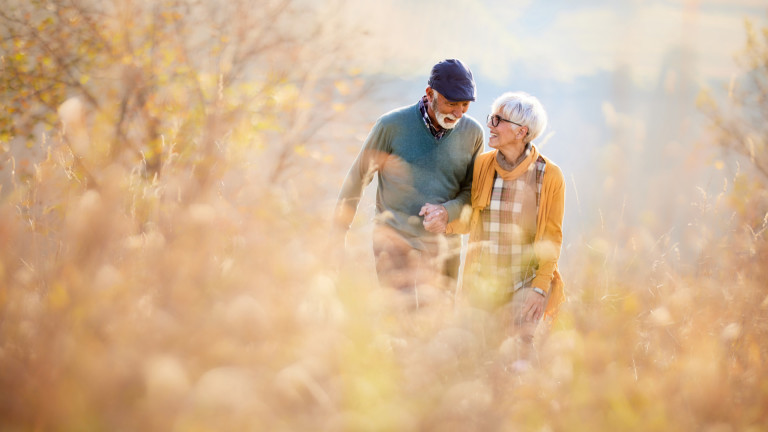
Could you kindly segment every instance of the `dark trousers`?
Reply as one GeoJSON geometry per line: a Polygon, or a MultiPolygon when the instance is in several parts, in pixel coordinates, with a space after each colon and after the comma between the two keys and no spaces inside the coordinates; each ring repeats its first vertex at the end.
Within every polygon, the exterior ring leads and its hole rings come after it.
{"type": "Polygon", "coordinates": [[[451,292],[455,290],[460,262],[461,240],[459,236],[445,236],[441,235],[420,239],[419,244],[422,248],[416,248],[391,227],[379,224],[374,227],[373,236],[373,248],[378,278],[381,285],[393,288],[407,294],[416,293],[419,288],[429,287],[451,292]]]}

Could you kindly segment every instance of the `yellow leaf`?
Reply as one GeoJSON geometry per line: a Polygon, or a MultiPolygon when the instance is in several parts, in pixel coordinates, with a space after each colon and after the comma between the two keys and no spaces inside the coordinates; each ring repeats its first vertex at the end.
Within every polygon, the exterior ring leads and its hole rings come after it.
{"type": "Polygon", "coordinates": [[[334,84],[339,94],[344,95],[348,95],[350,92],[350,88],[348,83],[344,81],[340,80],[337,80],[334,84]]]}
{"type": "Polygon", "coordinates": [[[297,155],[302,156],[306,156],[307,152],[306,147],[303,145],[299,145],[294,148],[294,151],[297,155]]]}

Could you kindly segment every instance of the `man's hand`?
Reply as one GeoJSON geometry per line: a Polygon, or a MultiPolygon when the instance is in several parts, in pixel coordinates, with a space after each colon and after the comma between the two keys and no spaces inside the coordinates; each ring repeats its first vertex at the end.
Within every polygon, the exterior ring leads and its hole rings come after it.
{"type": "Polygon", "coordinates": [[[447,226],[449,217],[447,211],[443,205],[426,203],[421,209],[418,216],[424,216],[423,224],[425,229],[429,232],[436,233],[444,233],[447,226]]]}

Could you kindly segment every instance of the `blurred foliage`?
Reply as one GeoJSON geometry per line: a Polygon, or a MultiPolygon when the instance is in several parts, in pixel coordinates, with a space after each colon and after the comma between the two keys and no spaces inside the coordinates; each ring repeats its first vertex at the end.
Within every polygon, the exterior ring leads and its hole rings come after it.
{"type": "MultiPolygon", "coordinates": [[[[69,126],[71,136],[87,129],[89,141],[77,136],[67,137],[75,157],[81,160],[80,169],[112,163],[142,163],[145,177],[157,175],[168,158],[176,157],[193,166],[196,178],[203,184],[221,176],[219,160],[224,151],[237,152],[259,148],[275,159],[264,178],[272,183],[284,179],[288,168],[304,155],[318,129],[362,92],[364,83],[356,77],[350,60],[352,44],[345,28],[335,25],[332,2],[317,4],[293,0],[233,1],[222,4],[208,0],[143,2],[78,0],[74,1],[9,0],[0,12],[1,87],[0,139],[7,154],[9,141],[24,142],[30,147],[59,122],[57,111],[68,98],[77,98],[80,104],[62,113],[65,129],[69,126]]],[[[81,174],[91,181],[98,181],[86,172],[81,174]]]]}
{"type": "Polygon", "coordinates": [[[722,151],[725,158],[734,158],[737,168],[729,185],[725,187],[714,206],[706,210],[717,212],[724,208],[721,226],[725,228],[723,236],[711,236],[701,261],[701,274],[721,284],[724,294],[725,312],[734,315],[734,322],[724,328],[723,338],[727,339],[726,364],[730,373],[729,378],[740,386],[733,389],[733,399],[741,401],[756,397],[759,392],[750,386],[761,380],[759,372],[752,370],[751,366],[768,358],[768,290],[768,230],[768,128],[765,119],[768,114],[768,28],[746,21],[746,45],[737,58],[745,73],[733,79],[727,88],[727,99],[719,104],[707,91],[701,94],[698,102],[701,110],[709,117],[714,142],[722,151]]]}
{"type": "Polygon", "coordinates": [[[765,191],[768,185],[768,126],[765,121],[768,111],[768,27],[756,28],[754,23],[746,20],[746,45],[737,58],[739,63],[744,70],[744,74],[733,78],[727,89],[727,100],[719,104],[709,91],[702,91],[697,102],[701,110],[710,119],[714,142],[728,155],[737,155],[740,170],[735,174],[730,199],[742,222],[747,223],[756,231],[766,228],[765,218],[768,211],[768,197],[765,191]]]}
{"type": "MultiPolygon", "coordinates": [[[[728,87],[726,101],[719,103],[707,90],[701,93],[698,100],[699,108],[709,117],[713,141],[726,157],[735,158],[736,170],[719,198],[728,201],[723,204],[733,211],[731,219],[725,224],[731,231],[718,242],[711,245],[716,249],[727,249],[735,252],[734,259],[723,263],[709,261],[707,270],[709,274],[720,273],[729,277],[766,280],[768,272],[763,263],[768,262],[768,174],[768,126],[765,121],[768,111],[768,27],[757,27],[748,20],[745,24],[746,30],[746,45],[737,58],[745,73],[733,79],[728,87]]],[[[715,165],[721,170],[723,164],[718,160],[715,165]]]]}
{"type": "Polygon", "coordinates": [[[746,21],[746,46],[737,58],[745,72],[743,76],[733,79],[728,88],[728,99],[726,107],[718,107],[717,103],[706,93],[701,94],[699,103],[703,111],[709,116],[718,135],[716,140],[722,148],[736,153],[744,157],[752,171],[747,175],[758,174],[762,185],[768,184],[768,126],[765,122],[768,110],[768,27],[756,28],[751,21],[746,21]]]}
{"type": "MultiPolygon", "coordinates": [[[[599,227],[584,243],[571,245],[566,276],[569,299],[550,331],[537,336],[538,365],[527,371],[511,371],[505,361],[516,347],[484,326],[484,313],[439,301],[417,312],[403,313],[390,306],[399,300],[375,287],[367,240],[351,247],[339,272],[330,262],[336,245],[326,243],[328,220],[299,198],[328,193],[315,182],[281,183],[281,176],[297,176],[304,157],[312,158],[318,125],[333,123],[333,103],[347,104],[365,87],[345,67],[348,35],[333,24],[334,2],[311,10],[309,2],[71,2],[8,2],[2,11],[3,93],[3,140],[31,139],[46,157],[29,165],[27,175],[14,174],[0,208],[0,431],[45,430],[78,431],[318,430],[322,431],[693,430],[765,430],[768,426],[768,310],[763,178],[749,174],[749,163],[719,196],[701,195],[689,238],[705,250],[695,269],[683,264],[671,235],[653,238],[643,226],[599,227]]],[[[755,147],[755,161],[765,159],[765,147],[755,147]]]]}

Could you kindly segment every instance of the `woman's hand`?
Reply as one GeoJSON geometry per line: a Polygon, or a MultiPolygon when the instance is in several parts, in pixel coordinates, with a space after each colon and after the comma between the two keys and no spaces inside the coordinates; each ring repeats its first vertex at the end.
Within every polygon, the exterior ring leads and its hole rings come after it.
{"type": "Polygon", "coordinates": [[[522,319],[525,321],[532,321],[534,322],[540,320],[543,316],[546,303],[546,297],[537,292],[532,289],[527,289],[527,295],[524,301],[522,312],[522,319]]]}
{"type": "Polygon", "coordinates": [[[426,203],[420,210],[419,216],[424,216],[423,224],[425,229],[429,232],[436,233],[444,233],[447,226],[449,217],[447,211],[443,205],[426,203]]]}

